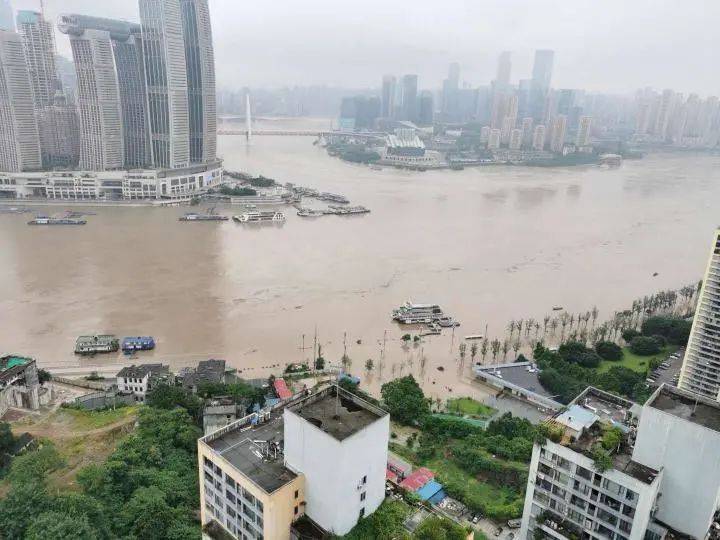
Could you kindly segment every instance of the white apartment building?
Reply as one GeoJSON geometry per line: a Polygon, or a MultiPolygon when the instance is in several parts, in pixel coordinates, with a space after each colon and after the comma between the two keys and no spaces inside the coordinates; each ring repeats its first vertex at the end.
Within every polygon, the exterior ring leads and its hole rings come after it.
{"type": "Polygon", "coordinates": [[[135,400],[139,402],[144,402],[146,395],[157,381],[170,377],[169,366],[160,364],[143,364],[138,366],[134,365],[122,368],[116,375],[116,383],[119,391],[123,393],[131,393],[135,396],[135,400]]]}
{"type": "Polygon", "coordinates": [[[590,131],[592,123],[592,117],[588,116],[580,116],[577,134],[575,143],[577,147],[584,147],[589,145],[590,139],[590,131]]]}
{"type": "Polygon", "coordinates": [[[720,384],[720,228],[714,234],[709,258],[687,348],[685,354],[678,386],[688,391],[697,393],[715,400],[719,400],[720,384]]]}
{"type": "Polygon", "coordinates": [[[521,538],[531,540],[549,539],[560,540],[575,538],[599,540],[661,540],[675,538],[715,538],[719,529],[715,522],[720,499],[720,404],[672,387],[661,386],[643,407],[590,387],[579,396],[562,412],[549,421],[549,425],[561,431],[560,441],[534,445],[522,522],[521,538]],[[598,465],[597,445],[602,445],[607,431],[615,429],[622,433],[621,443],[604,450],[611,462],[607,468],[598,465]]]}
{"type": "Polygon", "coordinates": [[[389,415],[385,412],[332,384],[310,395],[302,394],[276,405],[272,409],[251,414],[200,439],[198,443],[200,479],[201,519],[204,532],[217,537],[224,535],[239,539],[288,540],[295,521],[304,516],[330,534],[342,535],[348,532],[360,518],[373,512],[383,500],[389,433],[389,415]]]}
{"type": "Polygon", "coordinates": [[[550,143],[550,149],[556,153],[561,153],[564,145],[567,126],[567,116],[561,114],[554,118],[551,140],[550,143]]]}
{"type": "Polygon", "coordinates": [[[540,151],[544,149],[545,143],[545,138],[546,130],[544,125],[538,125],[534,128],[533,133],[532,146],[533,150],[540,151]]]}

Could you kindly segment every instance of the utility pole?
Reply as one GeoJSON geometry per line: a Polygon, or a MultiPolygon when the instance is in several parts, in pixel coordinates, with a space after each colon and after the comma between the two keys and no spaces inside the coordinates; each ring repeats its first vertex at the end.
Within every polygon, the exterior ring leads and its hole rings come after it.
{"type": "Polygon", "coordinates": [[[315,327],[314,337],[313,350],[313,357],[312,361],[314,367],[315,362],[317,358],[317,324],[315,327]]]}
{"type": "Polygon", "coordinates": [[[382,345],[381,358],[384,359],[385,350],[386,346],[387,334],[387,330],[384,330],[383,342],[382,345]]]}

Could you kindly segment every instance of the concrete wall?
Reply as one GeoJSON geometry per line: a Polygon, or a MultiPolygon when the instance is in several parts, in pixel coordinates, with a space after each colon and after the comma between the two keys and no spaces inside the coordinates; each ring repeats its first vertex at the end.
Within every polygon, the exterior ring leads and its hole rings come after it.
{"type": "Polygon", "coordinates": [[[633,455],[633,460],[657,469],[664,469],[657,519],[678,530],[696,538],[704,538],[711,523],[712,517],[719,504],[720,476],[720,433],[671,415],[646,405],[642,413],[633,455]]]}
{"type": "Polygon", "coordinates": [[[366,516],[374,512],[384,499],[385,474],[387,461],[387,450],[389,439],[389,414],[383,417],[343,441],[339,441],[288,409],[284,409],[285,433],[285,455],[286,465],[293,470],[305,474],[306,514],[328,532],[338,535],[344,535],[354,527],[360,516],[361,508],[366,516]],[[361,493],[365,493],[365,500],[361,500],[361,493]],[[364,485],[363,477],[368,477],[364,485]]]}

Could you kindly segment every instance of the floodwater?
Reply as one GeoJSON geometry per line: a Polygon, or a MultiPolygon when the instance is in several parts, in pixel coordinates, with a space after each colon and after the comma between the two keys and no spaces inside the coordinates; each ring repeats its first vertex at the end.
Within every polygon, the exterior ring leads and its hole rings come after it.
{"type": "MultiPolygon", "coordinates": [[[[713,229],[720,223],[720,157],[689,154],[656,155],[624,163],[620,169],[489,167],[452,171],[409,172],[390,169],[376,170],[331,158],[308,137],[257,136],[248,147],[243,136],[222,136],[218,145],[227,167],[337,193],[373,210],[364,216],[302,219],[289,207],[285,225],[242,225],[234,223],[180,223],[177,219],[187,208],[99,208],[84,227],[28,227],[29,215],[0,215],[0,350],[36,356],[41,366],[60,368],[99,366],[107,371],[126,361],[119,355],[79,358],[73,355],[74,340],[80,334],[154,335],[158,348],[131,361],[164,361],[176,369],[210,357],[225,359],[247,377],[265,376],[288,363],[311,358],[315,334],[325,357],[337,364],[345,349],[352,362],[350,371],[362,375],[373,390],[389,378],[412,372],[432,395],[472,392],[458,372],[458,343],[465,334],[485,334],[502,339],[509,319],[534,317],[540,319],[556,305],[575,313],[599,307],[601,321],[639,296],[693,282],[702,277],[713,229]],[[404,348],[400,338],[407,330],[390,321],[391,310],[408,299],[439,304],[463,326],[404,348]],[[369,357],[376,367],[368,376],[363,368],[369,357]]],[[[241,211],[228,206],[217,210],[227,215],[241,211]]]]}

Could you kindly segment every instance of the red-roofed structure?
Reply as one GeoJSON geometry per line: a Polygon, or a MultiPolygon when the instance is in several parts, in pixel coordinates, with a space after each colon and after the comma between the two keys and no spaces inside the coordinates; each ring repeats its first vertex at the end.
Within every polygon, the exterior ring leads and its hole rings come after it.
{"type": "Polygon", "coordinates": [[[273,383],[274,390],[278,398],[282,400],[292,397],[292,394],[285,383],[284,379],[280,378],[276,378],[273,383]]]}
{"type": "Polygon", "coordinates": [[[426,468],[422,467],[417,469],[408,476],[400,483],[400,487],[413,492],[417,491],[434,478],[434,473],[426,468]]]}
{"type": "Polygon", "coordinates": [[[386,480],[387,480],[393,483],[397,483],[398,475],[392,471],[388,468],[386,470],[386,480]]]}

